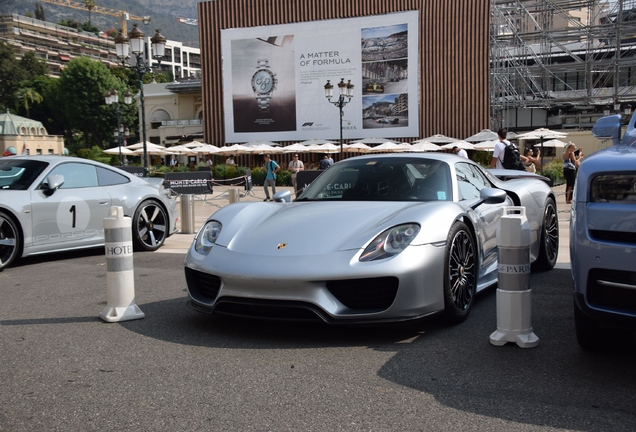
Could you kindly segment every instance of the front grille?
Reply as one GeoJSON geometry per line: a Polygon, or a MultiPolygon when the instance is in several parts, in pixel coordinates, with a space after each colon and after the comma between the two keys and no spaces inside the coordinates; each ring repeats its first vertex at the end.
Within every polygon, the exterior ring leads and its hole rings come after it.
{"type": "Polygon", "coordinates": [[[330,318],[315,306],[304,302],[255,299],[248,299],[232,297],[221,297],[218,301],[213,313],[245,317],[263,319],[288,320],[297,321],[322,321],[329,322],[330,318]]]}
{"type": "Polygon", "coordinates": [[[636,289],[620,286],[624,285],[636,287],[636,272],[621,271],[601,269],[591,269],[588,277],[587,300],[590,305],[609,308],[631,312],[636,312],[636,289]]]}
{"type": "Polygon", "coordinates": [[[360,311],[378,311],[385,310],[390,307],[396,296],[399,283],[399,279],[395,277],[381,277],[377,278],[340,280],[327,282],[327,288],[337,300],[349,309],[360,311]]]}
{"type": "Polygon", "coordinates": [[[616,243],[636,245],[636,233],[624,232],[611,231],[605,230],[590,230],[590,235],[594,240],[611,243],[616,243]]]}
{"type": "Polygon", "coordinates": [[[189,291],[194,298],[201,298],[213,300],[218,296],[221,284],[221,280],[218,276],[197,271],[187,267],[185,269],[185,276],[189,291]]]}

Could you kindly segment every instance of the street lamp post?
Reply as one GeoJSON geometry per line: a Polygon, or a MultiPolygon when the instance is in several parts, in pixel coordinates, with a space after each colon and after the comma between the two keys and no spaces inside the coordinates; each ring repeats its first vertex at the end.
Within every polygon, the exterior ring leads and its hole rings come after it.
{"type": "MultiPolygon", "coordinates": [[[[142,137],[144,168],[144,177],[148,177],[149,173],[145,113],[145,103],[143,81],[145,74],[152,72],[151,63],[144,58],[144,33],[138,29],[138,24],[133,24],[133,29],[128,33],[128,37],[121,32],[115,39],[115,43],[117,55],[123,66],[132,70],[137,74],[139,80],[138,85],[140,92],[140,100],[142,120],[142,137]],[[129,50],[135,57],[135,64],[131,65],[125,62],[129,57],[129,50]]],[[[165,54],[165,47],[166,39],[160,34],[160,30],[156,29],[155,35],[151,38],[152,48],[152,58],[156,60],[160,63],[165,54]]]]}
{"type": "MultiPolygon", "coordinates": [[[[123,125],[121,121],[121,113],[119,100],[119,96],[117,90],[112,90],[112,91],[105,93],[105,103],[110,106],[112,106],[115,112],[117,119],[117,127],[114,134],[117,139],[118,146],[119,150],[119,154],[120,166],[123,165],[123,159],[121,151],[123,137],[124,133],[124,129],[123,125]]],[[[132,101],[132,95],[128,90],[124,95],[124,104],[130,105],[132,101]]]]}
{"type": "Polygon", "coordinates": [[[343,155],[343,129],[342,125],[343,111],[344,106],[352,100],[354,86],[349,79],[346,84],[343,77],[338,84],[339,96],[336,101],[331,101],[333,94],[333,87],[329,79],[324,87],[325,91],[325,95],[329,102],[339,108],[340,116],[340,147],[341,159],[343,155]],[[345,98],[349,98],[346,101],[345,98]]]}

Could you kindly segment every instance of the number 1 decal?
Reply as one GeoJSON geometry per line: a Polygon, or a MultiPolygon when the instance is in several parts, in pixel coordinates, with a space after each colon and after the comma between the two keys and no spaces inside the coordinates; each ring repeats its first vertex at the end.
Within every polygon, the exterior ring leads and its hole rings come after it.
{"type": "Polygon", "coordinates": [[[75,228],[76,226],[76,206],[74,205],[70,208],[69,212],[72,213],[72,228],[75,228]]]}

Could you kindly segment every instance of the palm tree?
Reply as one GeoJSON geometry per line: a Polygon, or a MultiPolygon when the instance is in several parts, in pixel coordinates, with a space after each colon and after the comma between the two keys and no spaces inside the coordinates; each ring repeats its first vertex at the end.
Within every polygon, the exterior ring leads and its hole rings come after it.
{"type": "Polygon", "coordinates": [[[91,23],[91,12],[96,6],[96,1],[94,0],[83,0],[83,2],[84,6],[88,9],[89,15],[89,19],[88,21],[89,25],[93,25],[91,23]]]}
{"type": "Polygon", "coordinates": [[[17,90],[15,94],[16,106],[16,110],[19,110],[19,107],[23,106],[26,110],[27,118],[29,117],[29,110],[30,104],[36,103],[38,104],[43,101],[43,97],[34,89],[30,87],[24,87],[17,90]]]}

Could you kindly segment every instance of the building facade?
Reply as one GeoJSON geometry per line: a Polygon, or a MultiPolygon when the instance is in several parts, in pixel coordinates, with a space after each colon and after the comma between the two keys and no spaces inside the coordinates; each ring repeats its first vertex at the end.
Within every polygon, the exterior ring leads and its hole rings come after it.
{"type": "Polygon", "coordinates": [[[52,154],[61,155],[65,153],[63,137],[59,136],[49,135],[41,122],[8,113],[0,114],[0,155],[6,154],[17,155],[26,154],[31,155],[52,154]]]}

